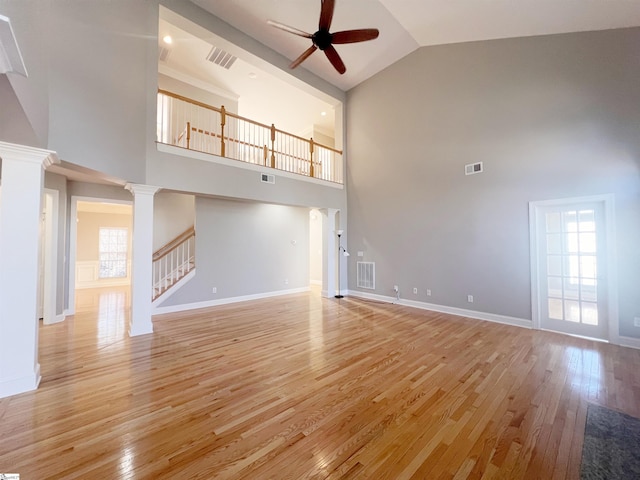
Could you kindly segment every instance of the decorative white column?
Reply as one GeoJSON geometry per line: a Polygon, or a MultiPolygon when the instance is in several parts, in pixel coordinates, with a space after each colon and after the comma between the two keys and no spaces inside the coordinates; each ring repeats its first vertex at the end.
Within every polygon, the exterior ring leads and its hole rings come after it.
{"type": "Polygon", "coordinates": [[[337,238],[335,233],[336,227],[336,216],[339,210],[329,208],[322,211],[323,229],[323,284],[321,293],[323,297],[334,297],[336,294],[336,283],[337,265],[336,252],[337,238]]]}
{"type": "Polygon", "coordinates": [[[134,336],[153,333],[152,314],[152,266],[153,244],[153,210],[154,194],[160,189],[159,187],[137,184],[128,184],[124,187],[134,195],[133,215],[132,262],[131,309],[129,335],[134,336]]]}
{"type": "Polygon", "coordinates": [[[50,165],[59,162],[55,152],[26,146],[0,142],[0,156],[2,160],[0,198],[0,398],[36,389],[40,381],[40,366],[38,362],[38,333],[37,298],[39,266],[38,262],[44,169],[50,165]]]}

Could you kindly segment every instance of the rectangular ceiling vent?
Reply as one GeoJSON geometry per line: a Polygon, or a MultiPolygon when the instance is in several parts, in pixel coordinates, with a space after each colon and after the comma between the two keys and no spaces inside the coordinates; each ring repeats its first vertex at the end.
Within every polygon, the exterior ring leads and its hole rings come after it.
{"type": "Polygon", "coordinates": [[[481,162],[476,162],[478,163],[469,164],[465,166],[465,175],[470,175],[480,173],[484,172],[483,171],[483,163],[481,162]]]}
{"type": "Polygon", "coordinates": [[[213,47],[209,53],[206,58],[209,61],[226,69],[230,69],[231,67],[238,58],[229,53],[217,47],[213,47]]]}
{"type": "Polygon", "coordinates": [[[367,289],[375,289],[375,262],[357,262],[357,287],[367,289]]]}
{"type": "Polygon", "coordinates": [[[263,174],[265,173],[261,174],[261,181],[264,183],[275,184],[275,176],[270,174],[263,174]]]}
{"type": "Polygon", "coordinates": [[[163,45],[159,45],[159,61],[164,62],[166,62],[171,52],[171,50],[163,45]]]}

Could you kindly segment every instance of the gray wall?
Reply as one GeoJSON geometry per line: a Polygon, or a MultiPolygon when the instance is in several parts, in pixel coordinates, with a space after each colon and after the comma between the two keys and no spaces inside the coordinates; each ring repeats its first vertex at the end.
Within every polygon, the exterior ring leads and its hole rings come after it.
{"type": "MultiPolygon", "coordinates": [[[[531,319],[528,202],[532,201],[609,193],[615,194],[617,238],[620,334],[640,337],[640,329],[632,327],[633,317],[640,315],[640,255],[640,130],[640,57],[636,48],[640,43],[640,28],[480,42],[421,48],[349,92],[347,101],[349,251],[365,251],[365,260],[376,261],[377,294],[393,295],[392,286],[398,284],[403,298],[527,319],[531,319]],[[464,165],[483,160],[485,174],[464,176],[464,165]],[[475,304],[466,303],[467,294],[474,294],[475,304]],[[421,295],[413,296],[411,288],[418,287],[421,295]],[[432,298],[424,295],[427,288],[432,289],[432,298]]],[[[355,289],[355,258],[350,259],[350,288],[355,289]]]]}
{"type": "Polygon", "coordinates": [[[186,304],[240,296],[267,293],[309,286],[309,210],[303,208],[196,197],[196,276],[176,293],[165,301],[162,306],[186,304]],[[217,287],[217,294],[212,294],[212,287],[217,287]]]}
{"type": "Polygon", "coordinates": [[[157,250],[194,225],[195,221],[195,196],[169,192],[158,192],[154,197],[153,251],[157,250]]]}

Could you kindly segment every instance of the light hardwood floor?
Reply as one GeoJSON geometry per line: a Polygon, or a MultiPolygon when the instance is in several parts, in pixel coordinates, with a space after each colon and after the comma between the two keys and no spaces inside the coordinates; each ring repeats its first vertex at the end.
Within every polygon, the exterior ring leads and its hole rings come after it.
{"type": "Polygon", "coordinates": [[[62,324],[40,327],[40,357],[43,379],[38,391],[0,400],[0,472],[18,472],[23,479],[74,478],[91,479],[118,478],[351,479],[578,478],[587,402],[594,402],[640,417],[640,351],[565,336],[355,299],[323,299],[315,292],[154,317],[155,334],[132,338],[126,335],[128,292],[95,290],[79,292],[77,314],[62,324]]]}

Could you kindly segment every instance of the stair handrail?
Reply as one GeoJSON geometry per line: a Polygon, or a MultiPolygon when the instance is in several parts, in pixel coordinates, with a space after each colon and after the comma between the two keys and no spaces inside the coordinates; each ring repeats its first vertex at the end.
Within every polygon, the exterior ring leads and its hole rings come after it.
{"type": "Polygon", "coordinates": [[[195,226],[192,226],[153,253],[152,259],[154,263],[159,260],[173,251],[185,241],[195,235],[195,226]]]}

